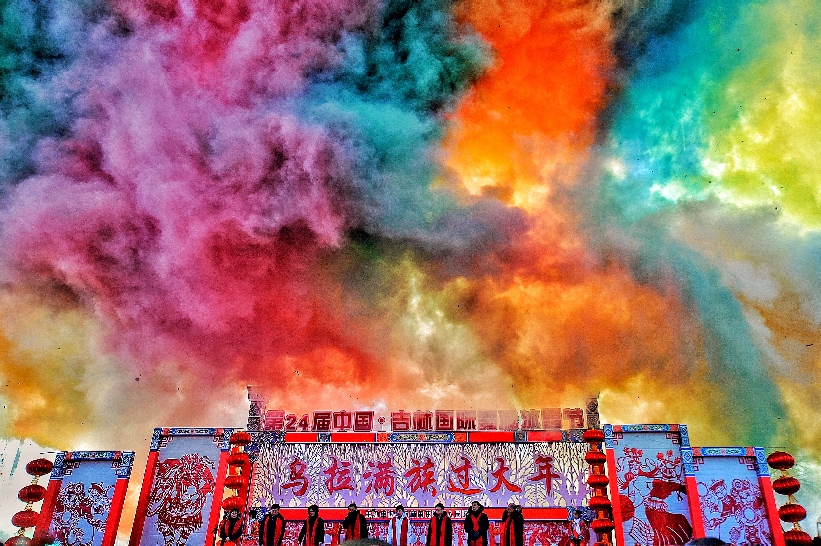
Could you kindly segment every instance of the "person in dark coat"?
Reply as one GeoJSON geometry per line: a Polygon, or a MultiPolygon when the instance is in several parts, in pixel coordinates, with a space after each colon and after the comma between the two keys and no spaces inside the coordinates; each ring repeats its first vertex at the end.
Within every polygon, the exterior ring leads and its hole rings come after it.
{"type": "Polygon", "coordinates": [[[280,508],[280,504],[273,504],[268,512],[263,518],[259,525],[259,538],[258,542],[260,546],[281,546],[285,533],[285,521],[283,516],[279,513],[280,508]]]}
{"type": "Polygon", "coordinates": [[[464,527],[468,546],[488,546],[488,537],[489,521],[487,516],[484,512],[484,507],[477,501],[473,501],[464,522],[464,527]]]}
{"type": "Polygon", "coordinates": [[[308,507],[308,517],[303,524],[302,528],[298,536],[298,543],[302,546],[315,546],[324,543],[325,537],[324,521],[318,516],[319,508],[316,504],[308,507]]]}
{"type": "Polygon", "coordinates": [[[451,519],[445,511],[442,502],[435,505],[435,512],[429,523],[426,539],[426,546],[453,546],[453,536],[452,523],[451,519]]]}
{"type": "Polygon", "coordinates": [[[502,517],[502,533],[500,546],[524,546],[524,521],[522,513],[516,510],[516,504],[511,502],[502,517]]]}
{"type": "Polygon", "coordinates": [[[241,539],[243,530],[242,518],[238,509],[232,509],[225,515],[218,528],[221,545],[227,545],[231,543],[235,543],[241,539]]]}
{"type": "Polygon", "coordinates": [[[345,532],[345,541],[351,540],[355,540],[363,538],[368,538],[368,526],[365,518],[358,509],[357,505],[355,503],[351,503],[348,507],[348,514],[343,522],[343,528],[345,532]]]}

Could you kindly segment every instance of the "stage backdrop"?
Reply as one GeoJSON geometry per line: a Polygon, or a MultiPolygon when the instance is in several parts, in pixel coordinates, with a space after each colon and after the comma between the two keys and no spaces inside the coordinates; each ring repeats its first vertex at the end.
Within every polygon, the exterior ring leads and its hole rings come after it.
{"type": "MultiPolygon", "coordinates": [[[[446,433],[381,434],[382,442],[374,442],[374,434],[314,436],[316,440],[303,442],[272,432],[253,433],[254,443],[247,448],[254,462],[250,500],[250,516],[243,545],[250,546],[256,543],[257,523],[272,503],[279,503],[287,522],[284,546],[294,546],[308,505],[317,504],[326,523],[326,543],[336,546],[343,538],[340,523],[346,513],[345,507],[352,502],[356,502],[368,520],[370,536],[387,539],[387,522],[395,505],[404,504],[410,519],[409,546],[425,545],[427,526],[436,502],[444,503],[454,522],[454,544],[466,544],[463,526],[467,506],[475,499],[486,506],[491,523],[491,542],[497,543],[502,510],[510,501],[522,505],[525,518],[525,540],[528,545],[570,545],[568,520],[573,507],[582,507],[590,496],[586,481],[589,468],[583,458],[589,446],[581,441],[581,434],[558,434],[558,439],[572,435],[576,440],[548,442],[526,440],[527,436],[510,433],[507,441],[471,442],[472,434],[446,433]]],[[[584,509],[587,520],[593,520],[594,512],[584,509]]]]}
{"type": "Polygon", "coordinates": [[[774,542],[772,525],[780,526],[769,476],[764,449],[749,447],[696,447],[682,449],[686,475],[693,478],[693,483],[697,490],[699,503],[694,510],[694,520],[703,522],[705,536],[719,538],[730,545],[757,544],[768,546],[777,542],[783,546],[783,535],[778,531],[774,542]]]}
{"type": "Polygon", "coordinates": [[[611,490],[617,543],[626,546],[656,544],[683,545],[693,536],[691,512],[689,505],[681,448],[690,446],[686,425],[667,425],[604,425],[608,465],[607,472],[613,484],[611,490]]]}
{"type": "Polygon", "coordinates": [[[42,509],[43,515],[35,532],[38,539],[43,538],[46,532],[52,535],[60,546],[114,546],[134,458],[134,451],[75,451],[57,453],[42,509]]]}
{"type": "Polygon", "coordinates": [[[525,507],[557,507],[582,506],[589,493],[585,480],[589,469],[583,458],[588,445],[572,442],[475,444],[467,443],[284,443],[270,442],[260,446],[253,472],[251,506],[265,508],[276,502],[285,507],[304,507],[314,504],[324,507],[344,507],[353,502],[365,508],[391,507],[400,504],[410,507],[432,507],[439,501],[449,507],[467,507],[475,499],[487,506],[506,506],[511,500],[525,507]]]}
{"type": "Polygon", "coordinates": [[[218,526],[229,448],[229,438],[234,429],[224,428],[157,428],[154,432],[141,493],[129,546],[210,546],[213,541],[213,530],[218,526]]]}

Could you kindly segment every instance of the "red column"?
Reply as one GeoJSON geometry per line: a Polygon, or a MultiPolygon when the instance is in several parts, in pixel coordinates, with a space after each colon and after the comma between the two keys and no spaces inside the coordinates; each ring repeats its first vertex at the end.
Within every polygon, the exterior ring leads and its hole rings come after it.
{"type": "Polygon", "coordinates": [[[112,508],[107,518],[106,527],[101,546],[114,546],[122,513],[129,480],[126,478],[116,480],[112,501],[112,508]]]}
{"type": "Polygon", "coordinates": [[[759,476],[759,487],[764,499],[767,518],[770,525],[773,538],[773,546],[785,546],[783,531],[774,496],[771,480],[769,476],[759,476]]]}
{"type": "Polygon", "coordinates": [[[146,466],[145,473],[135,518],[129,542],[129,546],[139,546],[144,528],[149,498],[155,475],[159,456],[159,452],[152,450],[149,454],[146,466]]]}
{"type": "Polygon", "coordinates": [[[40,540],[44,539],[49,531],[53,517],[54,507],[55,500],[59,492],[62,480],[50,480],[43,502],[41,510],[41,516],[35,529],[34,536],[35,542],[39,543],[40,540]]]}
{"type": "Polygon", "coordinates": [[[225,487],[224,484],[228,466],[228,460],[229,452],[223,451],[220,456],[220,461],[218,469],[215,490],[212,500],[208,525],[208,531],[205,538],[204,546],[210,546],[214,541],[215,529],[219,526],[221,507],[225,487]]]}
{"type": "Polygon", "coordinates": [[[614,450],[610,448],[606,448],[608,476],[610,479],[610,488],[612,507],[612,513],[615,526],[615,544],[620,545],[625,544],[623,526],[624,522],[621,510],[620,493],[618,485],[618,478],[614,450]]]}
{"type": "Polygon", "coordinates": [[[698,485],[695,476],[685,476],[685,484],[687,492],[688,504],[690,512],[693,531],[693,538],[704,538],[706,534],[706,530],[704,524],[704,518],[699,496],[698,491],[698,485]]]}

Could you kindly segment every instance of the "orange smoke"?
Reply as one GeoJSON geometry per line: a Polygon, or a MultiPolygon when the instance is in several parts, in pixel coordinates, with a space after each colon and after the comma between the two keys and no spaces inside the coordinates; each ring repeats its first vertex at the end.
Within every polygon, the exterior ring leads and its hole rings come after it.
{"type": "Polygon", "coordinates": [[[596,117],[605,103],[609,75],[614,63],[610,45],[611,32],[607,13],[596,4],[573,1],[519,0],[508,2],[465,0],[455,10],[460,21],[473,27],[490,43],[495,54],[494,65],[478,83],[456,111],[451,132],[445,146],[450,154],[446,164],[462,176],[463,184],[472,193],[489,191],[506,201],[530,209],[533,187],[550,182],[549,178],[562,178],[561,183],[573,183],[573,165],[595,139],[596,117]]]}

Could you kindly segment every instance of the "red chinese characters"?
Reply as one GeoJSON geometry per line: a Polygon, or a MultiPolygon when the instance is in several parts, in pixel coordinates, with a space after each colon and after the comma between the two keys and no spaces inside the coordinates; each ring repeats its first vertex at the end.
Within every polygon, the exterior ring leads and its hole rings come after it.
{"type": "Polygon", "coordinates": [[[539,410],[530,409],[532,410],[522,410],[521,414],[522,420],[522,430],[539,430],[541,427],[540,418],[540,414],[539,410]]]}
{"type": "Polygon", "coordinates": [[[556,430],[562,428],[562,408],[544,408],[542,411],[542,425],[545,430],[556,430]]]}
{"type": "Polygon", "coordinates": [[[433,430],[433,413],[430,411],[416,411],[413,415],[414,430],[421,431],[429,431],[433,430]]]}
{"type": "Polygon", "coordinates": [[[307,469],[307,465],[296,456],[289,466],[289,472],[288,481],[282,485],[282,489],[292,489],[291,493],[295,496],[302,496],[307,492],[309,485],[309,480],[305,475],[305,470],[307,469]]]}
{"type": "Polygon", "coordinates": [[[496,484],[489,490],[492,492],[496,492],[500,490],[503,485],[508,491],[515,493],[522,493],[522,488],[514,484],[507,479],[506,474],[510,471],[510,467],[506,465],[505,459],[501,457],[497,457],[496,460],[498,464],[498,467],[491,475],[497,479],[496,484]]]}
{"type": "Polygon", "coordinates": [[[331,466],[323,472],[329,477],[325,481],[326,486],[330,494],[343,490],[354,490],[351,474],[351,463],[347,461],[340,461],[332,456],[331,458],[333,462],[331,466]]]}
{"type": "Polygon", "coordinates": [[[388,458],[385,462],[368,462],[370,469],[363,474],[363,478],[369,481],[365,492],[371,492],[372,490],[377,493],[381,492],[386,496],[392,496],[395,491],[395,480],[396,476],[392,459],[388,458]]]}
{"type": "Polygon", "coordinates": [[[331,428],[331,411],[315,411],[313,415],[313,431],[320,432],[330,432],[331,428]]]}
{"type": "Polygon", "coordinates": [[[530,481],[538,481],[545,480],[546,491],[549,495],[551,491],[553,479],[559,478],[562,476],[555,472],[553,466],[553,457],[540,454],[534,459],[534,463],[537,468],[537,474],[529,478],[530,481]]]}
{"type": "Polygon", "coordinates": [[[354,432],[369,432],[373,430],[373,425],[374,411],[356,411],[354,415],[354,432]]]}
{"type": "Polygon", "coordinates": [[[563,415],[565,419],[569,421],[569,428],[573,429],[578,428],[584,428],[584,411],[580,408],[565,408],[563,411],[563,415]]]}
{"type": "Polygon", "coordinates": [[[476,430],[477,427],[476,410],[456,410],[456,430],[476,430]]]}
{"type": "Polygon", "coordinates": [[[454,410],[437,410],[435,413],[435,427],[437,431],[450,431],[454,430],[454,410]]]}
{"type": "Polygon", "coordinates": [[[425,457],[425,463],[422,463],[418,460],[412,459],[414,466],[404,474],[404,477],[409,478],[408,487],[413,494],[420,489],[426,492],[430,486],[430,494],[434,497],[437,493],[435,486],[435,479],[433,469],[434,465],[429,457],[425,457]]]}
{"type": "Polygon", "coordinates": [[[340,431],[346,431],[351,429],[353,424],[353,414],[347,411],[333,412],[333,426],[335,430],[340,431]]]}
{"type": "Polygon", "coordinates": [[[481,492],[481,488],[470,488],[470,469],[474,467],[471,462],[467,457],[461,456],[462,465],[455,467],[451,462],[450,467],[456,478],[456,483],[453,482],[453,476],[449,477],[448,484],[448,489],[449,491],[466,495],[473,495],[481,492]]]}
{"type": "Polygon", "coordinates": [[[401,410],[399,411],[391,413],[391,429],[394,431],[398,431],[402,432],[411,430],[411,414],[401,410]]]}

